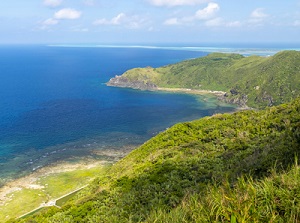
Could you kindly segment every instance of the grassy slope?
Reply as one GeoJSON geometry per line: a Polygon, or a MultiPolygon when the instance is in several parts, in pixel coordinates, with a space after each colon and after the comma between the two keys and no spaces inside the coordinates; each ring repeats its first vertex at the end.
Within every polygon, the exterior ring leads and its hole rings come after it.
{"type": "Polygon", "coordinates": [[[300,52],[294,51],[282,51],[271,57],[261,57],[255,56],[245,57],[235,54],[229,54],[213,53],[205,57],[181,62],[176,64],[154,69],[149,67],[145,68],[138,68],[127,71],[123,75],[130,80],[137,80],[154,83],[160,87],[178,87],[209,90],[220,90],[228,92],[228,101],[247,96],[247,105],[256,108],[263,108],[270,105],[277,105],[288,102],[293,99],[300,96],[300,52]],[[229,92],[234,89],[233,94],[229,92]]]}
{"type": "Polygon", "coordinates": [[[240,177],[233,188],[227,181],[223,182],[221,186],[215,185],[209,185],[202,194],[195,194],[187,196],[178,207],[170,211],[164,210],[156,210],[151,213],[145,222],[167,223],[198,222],[250,222],[254,223],[267,222],[280,222],[284,223],[291,222],[300,222],[300,207],[299,203],[300,197],[300,170],[299,166],[295,165],[289,171],[282,173],[276,173],[275,171],[268,177],[258,181],[251,178],[240,177]]]}
{"type": "Polygon", "coordinates": [[[24,188],[21,190],[10,193],[8,196],[14,198],[10,200],[5,202],[6,205],[0,206],[0,222],[5,222],[6,219],[18,217],[35,209],[39,207],[42,203],[47,202],[50,200],[56,199],[89,183],[93,179],[95,178],[104,167],[98,166],[93,168],[85,169],[78,169],[70,171],[58,173],[50,173],[45,176],[41,177],[34,183],[39,185],[43,187],[38,189],[32,189],[24,188]]]}
{"type": "MultiPolygon", "coordinates": [[[[95,181],[72,202],[60,210],[51,209],[43,215],[34,217],[31,221],[42,222],[138,222],[143,221],[152,222],[156,219],[173,218],[184,212],[183,207],[186,203],[197,203],[197,207],[208,208],[205,213],[210,213],[209,207],[213,210],[220,210],[221,219],[225,219],[234,214],[233,219],[241,215],[235,214],[236,208],[231,206],[236,203],[228,204],[222,211],[223,204],[212,207],[208,205],[210,198],[207,191],[211,184],[215,184],[213,196],[219,193],[226,195],[233,192],[218,187],[226,180],[229,189],[238,182],[239,176],[251,175],[253,180],[262,179],[270,174],[271,169],[275,166],[278,172],[289,167],[295,159],[296,154],[299,158],[300,138],[300,98],[290,103],[260,111],[245,111],[232,114],[216,115],[191,122],[178,124],[153,138],[121,160],[95,181]]],[[[268,217],[272,211],[264,208],[265,213],[260,215],[260,221],[268,222],[268,217]]],[[[206,219],[195,211],[191,213],[197,217],[189,221],[202,222],[206,219]]],[[[227,196],[243,196],[237,185],[237,191],[227,196]]],[[[254,205],[263,205],[265,199],[261,196],[254,205]]],[[[258,215],[254,208],[250,215],[258,215]]],[[[288,196],[286,202],[293,202],[288,196]]],[[[299,192],[298,183],[295,187],[299,192]]],[[[217,217],[214,213],[210,218],[217,217]]],[[[279,215],[285,216],[278,210],[279,215]]],[[[251,184],[246,183],[251,188],[251,184]]]]}

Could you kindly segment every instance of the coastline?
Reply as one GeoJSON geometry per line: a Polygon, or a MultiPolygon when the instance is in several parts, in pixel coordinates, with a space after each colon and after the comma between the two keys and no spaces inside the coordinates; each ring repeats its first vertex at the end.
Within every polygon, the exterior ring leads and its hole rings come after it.
{"type": "Polygon", "coordinates": [[[222,91],[204,90],[200,90],[184,88],[166,88],[158,87],[155,89],[152,90],[155,91],[163,91],[177,93],[181,93],[199,95],[212,95],[218,99],[218,101],[233,105],[237,106],[235,110],[237,111],[248,110],[252,110],[254,109],[246,105],[241,105],[238,103],[229,102],[225,100],[224,99],[227,92],[222,91]]]}
{"type": "MultiPolygon", "coordinates": [[[[0,188],[0,213],[7,206],[17,198],[22,197],[19,194],[28,190],[33,191],[40,196],[35,202],[35,206],[26,209],[22,212],[16,212],[16,216],[6,216],[13,217],[18,217],[24,214],[29,213],[33,210],[46,206],[59,197],[63,197],[73,191],[80,189],[83,185],[77,185],[68,191],[59,191],[62,192],[59,196],[52,196],[44,192],[47,187],[47,185],[41,183],[41,179],[57,175],[63,173],[71,173],[75,171],[87,171],[94,168],[102,168],[106,165],[109,165],[116,162],[128,154],[133,148],[125,148],[118,150],[107,149],[101,150],[93,150],[94,157],[102,157],[102,159],[91,158],[90,156],[76,162],[71,163],[67,161],[56,162],[44,167],[42,167],[23,177],[7,182],[4,186],[0,188]],[[39,195],[43,193],[43,196],[39,195]]],[[[163,88],[157,87],[156,89],[152,89],[152,91],[164,91],[174,93],[181,93],[199,95],[212,95],[217,98],[225,94],[226,92],[219,91],[201,90],[182,88],[163,88]]],[[[82,179],[82,182],[85,186],[90,180],[95,178],[90,177],[89,179],[82,179]]],[[[23,206],[27,206],[26,201],[23,206]]]]}
{"type": "Polygon", "coordinates": [[[155,89],[153,90],[164,91],[178,93],[196,94],[200,95],[211,94],[217,96],[221,96],[227,93],[223,91],[201,90],[192,89],[184,88],[168,88],[158,87],[155,89]]]}
{"type": "Polygon", "coordinates": [[[51,205],[55,201],[73,192],[81,189],[94,179],[101,174],[101,171],[105,171],[105,167],[113,164],[128,154],[133,148],[126,148],[121,150],[102,150],[94,151],[95,154],[103,157],[102,159],[87,157],[76,162],[60,161],[38,169],[27,175],[7,182],[0,189],[0,222],[4,222],[12,218],[16,218],[28,214],[35,210],[51,205]]]}
{"type": "Polygon", "coordinates": [[[93,172],[99,171],[110,163],[109,162],[92,160],[87,161],[74,164],[68,163],[59,163],[44,167],[26,176],[10,181],[0,188],[0,222],[6,222],[7,220],[17,218],[47,206],[52,206],[53,202],[62,197],[66,196],[67,194],[83,187],[96,177],[93,172]],[[62,176],[66,175],[66,176],[80,173],[80,172],[84,173],[79,181],[75,182],[71,180],[66,182],[68,182],[65,188],[60,186],[62,184],[55,182],[51,183],[54,177],[58,177],[63,183],[68,177],[63,178],[62,176]]]}
{"type": "Polygon", "coordinates": [[[253,108],[249,107],[246,105],[241,105],[238,103],[231,103],[224,100],[224,95],[226,95],[228,93],[223,91],[204,90],[200,90],[184,88],[166,88],[158,87],[155,89],[152,90],[155,91],[163,91],[177,93],[181,93],[199,95],[212,95],[218,99],[219,101],[237,106],[236,109],[236,111],[249,110],[253,110],[253,108]]]}
{"type": "Polygon", "coordinates": [[[30,174],[20,178],[7,182],[4,186],[0,188],[0,206],[6,204],[4,203],[10,200],[10,198],[6,196],[16,191],[19,191],[23,189],[42,189],[45,187],[38,182],[42,177],[44,177],[59,173],[70,172],[81,169],[88,169],[93,168],[97,166],[103,165],[107,163],[108,162],[104,161],[89,160],[89,163],[84,162],[80,162],[75,164],[72,164],[64,162],[53,164],[54,165],[44,167],[30,174]]]}
{"type": "Polygon", "coordinates": [[[177,93],[181,93],[201,95],[207,95],[209,94],[215,96],[218,100],[223,102],[227,104],[230,104],[238,106],[238,110],[243,110],[252,109],[246,105],[247,100],[248,100],[246,95],[241,95],[241,97],[235,98],[227,97],[229,96],[228,92],[211,90],[203,90],[184,88],[174,88],[160,87],[155,84],[151,82],[137,80],[133,81],[121,75],[121,76],[116,75],[116,76],[110,79],[105,85],[113,87],[126,88],[140,90],[157,91],[161,91],[177,93]]]}

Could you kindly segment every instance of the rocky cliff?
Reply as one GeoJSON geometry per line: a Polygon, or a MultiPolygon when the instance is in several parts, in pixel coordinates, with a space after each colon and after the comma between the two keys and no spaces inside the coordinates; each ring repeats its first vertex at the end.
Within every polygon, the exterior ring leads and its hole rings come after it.
{"type": "Polygon", "coordinates": [[[108,83],[107,81],[107,86],[121,87],[126,88],[138,89],[143,90],[156,90],[157,88],[158,87],[154,84],[149,82],[144,81],[140,81],[136,80],[132,81],[130,80],[126,77],[116,75],[115,77],[110,79],[108,83]]]}

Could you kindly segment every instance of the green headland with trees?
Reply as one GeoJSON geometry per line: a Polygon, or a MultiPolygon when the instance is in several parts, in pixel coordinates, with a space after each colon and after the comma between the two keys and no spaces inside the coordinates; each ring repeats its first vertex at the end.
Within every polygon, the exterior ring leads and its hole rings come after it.
{"type": "Polygon", "coordinates": [[[230,103],[235,103],[241,106],[247,106],[261,109],[267,106],[279,105],[300,96],[300,52],[296,51],[283,51],[269,57],[253,56],[245,57],[238,54],[212,53],[204,57],[189,60],[157,68],[153,68],[149,67],[132,69],[126,72],[121,76],[111,79],[108,84],[113,86],[142,88],[143,89],[154,90],[158,87],[173,88],[184,88],[200,90],[223,91],[227,93],[220,99],[230,103]]]}

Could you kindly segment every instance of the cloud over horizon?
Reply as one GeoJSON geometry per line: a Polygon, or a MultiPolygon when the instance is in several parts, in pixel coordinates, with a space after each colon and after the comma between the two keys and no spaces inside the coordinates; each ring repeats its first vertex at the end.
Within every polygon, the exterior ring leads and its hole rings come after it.
{"type": "Polygon", "coordinates": [[[50,19],[46,19],[43,23],[43,25],[54,25],[58,24],[59,21],[52,18],[48,18],[50,19]]]}
{"type": "Polygon", "coordinates": [[[236,0],[229,1],[207,0],[140,0],[122,1],[114,0],[110,1],[98,0],[38,0],[32,1],[2,0],[0,4],[0,27],[3,32],[0,38],[5,42],[12,42],[11,38],[22,42],[26,34],[28,37],[25,41],[58,41],[64,35],[69,36],[64,40],[80,38],[84,41],[98,41],[99,39],[107,41],[131,41],[135,40],[142,41],[186,41],[211,40],[218,33],[228,39],[235,38],[239,41],[244,38],[248,40],[262,38],[278,40],[298,41],[297,36],[300,36],[300,9],[299,0],[293,0],[288,3],[280,1],[272,2],[255,0],[246,3],[236,0]],[[12,38],[15,33],[20,33],[20,37],[12,38]],[[123,32],[126,39],[122,39],[120,32],[123,32]],[[79,35],[84,32],[88,35],[79,35]],[[78,35],[73,34],[78,31],[78,35]]]}
{"type": "Polygon", "coordinates": [[[195,15],[196,19],[203,20],[205,20],[213,18],[220,9],[220,6],[216,3],[212,3],[214,2],[210,3],[209,2],[208,6],[203,9],[197,11],[195,15]]]}
{"type": "Polygon", "coordinates": [[[122,12],[123,13],[120,13],[111,19],[108,19],[104,18],[98,19],[93,22],[93,25],[99,26],[103,25],[110,26],[108,25],[117,26],[123,26],[130,29],[136,29],[141,28],[146,21],[145,19],[137,15],[128,15],[122,12]]]}
{"type": "Polygon", "coordinates": [[[124,13],[119,13],[118,15],[114,17],[110,20],[104,18],[96,20],[92,23],[95,25],[120,25],[126,18],[126,14],[124,13]]]}
{"type": "Polygon", "coordinates": [[[71,20],[80,18],[82,14],[82,12],[76,10],[71,8],[65,8],[63,9],[62,9],[58,11],[54,14],[54,18],[60,20],[67,19],[71,20]]]}
{"type": "Polygon", "coordinates": [[[62,4],[62,0],[44,0],[44,5],[48,7],[57,7],[61,5],[62,4]]]}
{"type": "Polygon", "coordinates": [[[216,26],[216,24],[220,24],[221,18],[216,19],[217,14],[220,9],[220,6],[216,3],[210,2],[206,7],[198,10],[192,16],[188,16],[179,18],[174,17],[168,19],[163,22],[164,25],[179,25],[186,24],[184,25],[191,24],[192,24],[198,21],[204,21],[204,24],[208,26],[216,26]]]}
{"type": "Polygon", "coordinates": [[[150,4],[151,4],[155,6],[170,6],[168,7],[176,6],[193,5],[203,4],[204,3],[209,2],[209,0],[149,0],[150,4]]]}
{"type": "Polygon", "coordinates": [[[247,22],[251,25],[256,26],[262,26],[264,22],[264,21],[270,16],[263,11],[266,9],[262,8],[257,8],[251,12],[249,21],[247,22]]]}
{"type": "Polygon", "coordinates": [[[264,8],[259,8],[255,9],[253,12],[252,10],[251,17],[251,18],[260,19],[268,17],[268,16],[269,15],[264,13],[264,8]]]}
{"type": "Polygon", "coordinates": [[[74,9],[69,8],[65,8],[60,10],[56,12],[55,12],[52,18],[49,18],[40,23],[41,25],[40,29],[45,30],[46,30],[51,26],[53,26],[59,24],[59,21],[62,20],[72,20],[79,19],[81,16],[82,12],[78,11],[74,9]]]}

